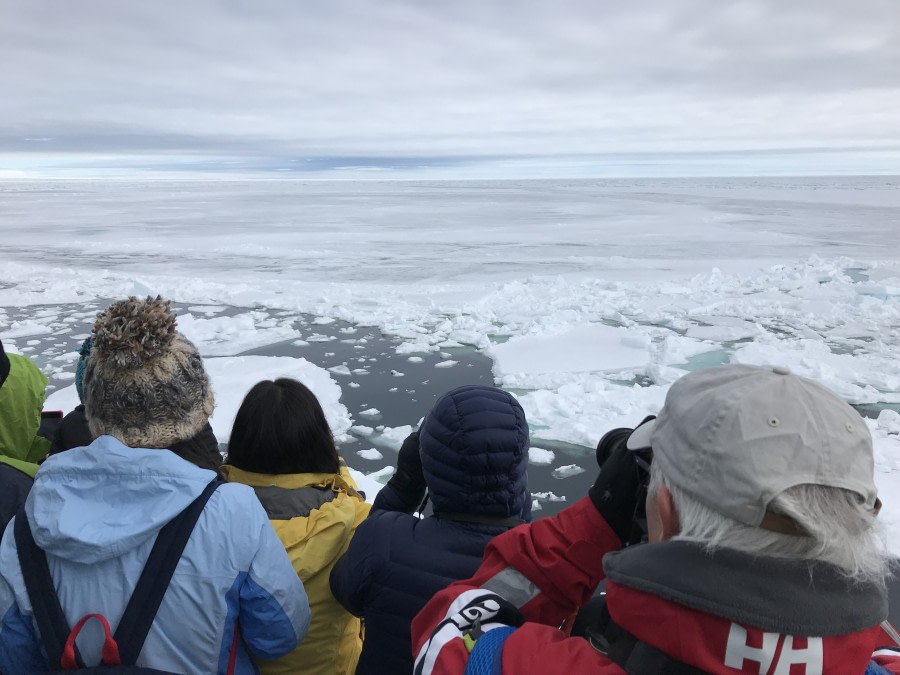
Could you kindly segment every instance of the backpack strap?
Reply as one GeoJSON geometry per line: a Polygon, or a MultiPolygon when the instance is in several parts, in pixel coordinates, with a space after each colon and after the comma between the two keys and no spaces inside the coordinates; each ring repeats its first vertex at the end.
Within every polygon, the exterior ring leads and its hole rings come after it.
{"type": "Polygon", "coordinates": [[[703,675],[705,671],[675,659],[659,649],[640,640],[619,625],[612,619],[605,602],[605,596],[601,596],[603,604],[598,617],[585,628],[584,635],[593,648],[621,667],[629,675],[640,675],[644,673],[663,673],[667,675],[703,675]]]}
{"type": "MultiPolygon", "coordinates": [[[[217,478],[209,483],[197,498],[160,530],[138,581],[113,637],[118,646],[122,664],[134,666],[188,540],[208,500],[222,482],[217,478]]],[[[71,631],[60,604],[49,569],[46,554],[35,542],[23,506],[15,517],[14,530],[19,562],[42,642],[52,668],[60,663],[71,631]]],[[[75,662],[80,667],[85,667],[75,645],[75,662]]]]}
{"type": "MultiPolygon", "coordinates": [[[[35,542],[28,521],[23,503],[14,520],[14,534],[18,558],[27,593],[32,605],[32,612],[51,667],[58,667],[69,635],[71,631],[62,609],[55,589],[45,553],[35,542]]],[[[80,657],[75,646],[74,657],[77,664],[83,667],[80,657]]]]}
{"type": "Polygon", "coordinates": [[[508,517],[463,513],[434,513],[435,517],[441,520],[464,523],[479,524],[510,529],[526,522],[522,519],[514,516],[508,517]]]}
{"type": "Polygon", "coordinates": [[[184,510],[160,530],[136,586],[114,633],[114,638],[119,646],[122,663],[128,665],[135,664],[160,606],[175,570],[193,530],[207,502],[215,490],[224,483],[217,478],[208,484],[198,497],[184,510]]]}

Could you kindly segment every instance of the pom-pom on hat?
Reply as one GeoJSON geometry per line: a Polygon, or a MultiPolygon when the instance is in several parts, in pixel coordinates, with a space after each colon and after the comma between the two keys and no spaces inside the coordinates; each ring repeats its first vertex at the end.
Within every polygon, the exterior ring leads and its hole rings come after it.
{"type": "Polygon", "coordinates": [[[214,409],[214,398],[202,360],[195,346],[176,330],[176,317],[168,302],[159,297],[142,300],[133,296],[113,304],[98,316],[92,332],[92,349],[85,363],[83,387],[86,416],[90,430],[95,436],[112,435],[131,447],[165,448],[178,441],[190,439],[203,429],[214,409]]]}

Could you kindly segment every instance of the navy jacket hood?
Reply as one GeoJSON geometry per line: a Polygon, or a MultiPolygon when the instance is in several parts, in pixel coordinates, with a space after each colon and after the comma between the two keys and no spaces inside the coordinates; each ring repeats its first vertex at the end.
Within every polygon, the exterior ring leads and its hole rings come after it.
{"type": "Polygon", "coordinates": [[[420,433],[420,450],[424,474],[435,514],[475,514],[494,517],[517,517],[530,521],[531,501],[527,486],[529,430],[524,411],[513,395],[498,388],[480,385],[468,385],[454,389],[441,397],[423,422],[420,433]]]}

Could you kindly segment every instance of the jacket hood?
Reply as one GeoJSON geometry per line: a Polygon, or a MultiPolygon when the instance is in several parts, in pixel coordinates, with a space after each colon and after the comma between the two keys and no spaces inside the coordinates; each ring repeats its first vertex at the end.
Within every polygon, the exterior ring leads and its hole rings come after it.
{"type": "Polygon", "coordinates": [[[424,474],[435,514],[476,514],[493,517],[517,517],[530,521],[531,501],[527,486],[529,430],[522,407],[511,394],[498,388],[478,385],[468,385],[450,391],[438,400],[424,421],[420,433],[420,450],[424,474]]]}
{"type": "Polygon", "coordinates": [[[167,450],[130,448],[112,436],[101,436],[88,446],[74,449],[51,456],[39,469],[25,506],[36,543],[50,553],[78,563],[90,564],[117,557],[142,544],[197,497],[207,484],[217,476],[214,472],[196,467],[167,450]]]}
{"type": "Polygon", "coordinates": [[[8,354],[9,369],[7,379],[0,387],[0,418],[3,422],[0,426],[0,454],[26,462],[36,463],[44,457],[49,450],[50,442],[37,436],[41,421],[41,411],[43,406],[48,379],[28,358],[15,354],[8,354]]]}

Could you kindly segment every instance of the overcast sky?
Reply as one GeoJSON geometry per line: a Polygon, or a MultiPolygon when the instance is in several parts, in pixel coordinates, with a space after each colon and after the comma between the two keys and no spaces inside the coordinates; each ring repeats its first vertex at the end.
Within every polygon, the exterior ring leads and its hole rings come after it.
{"type": "Polygon", "coordinates": [[[678,172],[678,165],[714,166],[736,162],[777,172],[792,163],[846,167],[849,172],[900,172],[900,4],[895,0],[690,0],[620,3],[585,1],[400,0],[246,1],[0,0],[0,176],[46,172],[128,170],[347,172],[446,175],[479,167],[488,174],[605,175],[637,167],[678,172]]]}

